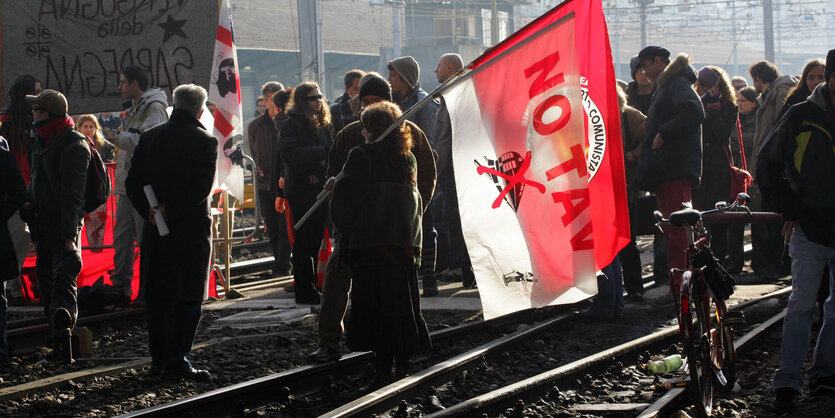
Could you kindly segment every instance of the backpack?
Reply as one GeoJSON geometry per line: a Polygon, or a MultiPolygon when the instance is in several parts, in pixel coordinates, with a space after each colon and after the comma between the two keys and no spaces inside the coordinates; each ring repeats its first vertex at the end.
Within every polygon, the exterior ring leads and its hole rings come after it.
{"type": "Polygon", "coordinates": [[[85,138],[89,145],[91,156],[86,178],[84,196],[85,201],[84,206],[85,213],[90,213],[94,211],[109,199],[111,192],[111,183],[109,175],[102,159],[91,139],[85,138]]]}

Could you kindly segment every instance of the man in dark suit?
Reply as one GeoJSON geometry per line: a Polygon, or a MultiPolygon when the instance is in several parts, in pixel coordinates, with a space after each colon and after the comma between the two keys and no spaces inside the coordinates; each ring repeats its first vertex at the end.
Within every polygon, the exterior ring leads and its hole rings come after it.
{"type": "Polygon", "coordinates": [[[142,238],[140,274],[146,285],[149,345],[152,361],[150,373],[204,380],[210,377],[207,371],[194,369],[186,356],[191,349],[201,314],[201,305],[210,267],[211,225],[210,209],[208,199],[214,176],[218,143],[198,121],[207,96],[204,88],[190,84],[177,87],[173,92],[174,108],[169,121],[143,133],[133,156],[126,183],[128,196],[136,209],[145,219],[142,238]],[[154,216],[161,212],[171,233],[161,237],[154,216]],[[160,205],[151,208],[143,188],[147,185],[151,185],[160,205]]]}

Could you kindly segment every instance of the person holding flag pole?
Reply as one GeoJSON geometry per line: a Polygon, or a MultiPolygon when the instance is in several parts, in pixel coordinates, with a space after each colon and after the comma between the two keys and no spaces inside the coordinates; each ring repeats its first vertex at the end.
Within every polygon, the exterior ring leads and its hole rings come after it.
{"type": "Polygon", "coordinates": [[[630,241],[629,224],[615,77],[601,0],[583,1],[565,1],[481,55],[404,113],[394,127],[440,94],[446,99],[452,127],[452,155],[463,233],[476,278],[486,319],[531,307],[578,302],[597,293],[596,272],[611,263],[618,251],[630,241]]]}

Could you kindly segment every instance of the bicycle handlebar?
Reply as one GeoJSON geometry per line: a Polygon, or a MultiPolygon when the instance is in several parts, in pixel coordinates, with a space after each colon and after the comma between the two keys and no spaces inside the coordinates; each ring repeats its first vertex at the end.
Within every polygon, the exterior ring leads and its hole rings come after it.
{"type": "Polygon", "coordinates": [[[784,221],[780,214],[772,212],[722,212],[704,213],[702,216],[702,223],[735,224],[760,223],[780,223],[784,221]]]}

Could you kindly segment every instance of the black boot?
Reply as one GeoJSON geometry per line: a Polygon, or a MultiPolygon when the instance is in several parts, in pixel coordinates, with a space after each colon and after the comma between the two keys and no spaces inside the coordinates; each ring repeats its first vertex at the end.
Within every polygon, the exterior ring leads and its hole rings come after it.
{"type": "Polygon", "coordinates": [[[395,379],[399,380],[408,376],[409,375],[410,361],[410,355],[408,354],[400,353],[395,355],[395,379]]]}
{"type": "Polygon", "coordinates": [[[73,364],[72,347],[72,318],[67,309],[63,308],[58,308],[52,315],[50,319],[50,324],[52,335],[52,341],[55,351],[53,355],[53,359],[62,361],[67,364],[73,364]]]}
{"type": "Polygon", "coordinates": [[[377,352],[375,362],[375,374],[373,380],[367,385],[360,388],[360,392],[370,392],[387,385],[393,381],[391,371],[393,360],[392,355],[381,355],[377,352]]]}
{"type": "Polygon", "coordinates": [[[438,289],[437,282],[436,278],[434,274],[429,274],[422,276],[423,290],[423,297],[429,297],[438,295],[438,289]]]}

